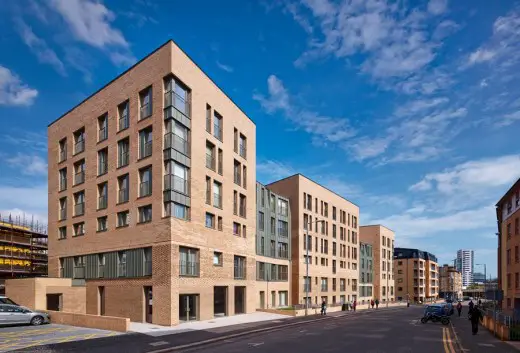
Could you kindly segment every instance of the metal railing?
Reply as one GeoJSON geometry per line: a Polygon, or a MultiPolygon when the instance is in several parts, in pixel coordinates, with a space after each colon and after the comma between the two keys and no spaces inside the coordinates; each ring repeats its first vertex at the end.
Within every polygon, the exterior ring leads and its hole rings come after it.
{"type": "Polygon", "coordinates": [[[100,196],[98,199],[98,208],[99,210],[107,208],[108,198],[106,195],[104,196],[100,196]]]}
{"type": "Polygon", "coordinates": [[[66,208],[63,208],[59,210],[59,218],[60,222],[61,220],[65,220],[67,217],[67,212],[66,208]]]}
{"type": "Polygon", "coordinates": [[[66,148],[61,150],[60,149],[59,158],[59,162],[62,162],[66,160],[67,158],[67,152],[66,148]]]}
{"type": "Polygon", "coordinates": [[[84,183],[85,179],[85,173],[84,171],[80,171],[80,172],[75,173],[75,178],[74,176],[75,184],[73,185],[77,185],[79,184],[84,183]]]}
{"type": "Polygon", "coordinates": [[[206,154],[206,167],[210,169],[215,170],[215,159],[213,155],[206,154]]]}
{"type": "Polygon", "coordinates": [[[148,117],[152,115],[152,108],[151,104],[146,104],[140,108],[140,119],[143,119],[148,117]]]}
{"type": "Polygon", "coordinates": [[[84,140],[80,140],[75,143],[74,153],[77,154],[83,152],[85,148],[85,142],[84,140]]]}
{"type": "Polygon", "coordinates": [[[118,193],[118,203],[120,203],[127,202],[129,199],[129,192],[128,188],[122,188],[124,189],[120,189],[118,193]]]}
{"type": "Polygon", "coordinates": [[[214,193],[213,196],[213,205],[218,208],[222,208],[222,196],[220,194],[214,193]]]}
{"type": "Polygon", "coordinates": [[[151,195],[152,191],[151,190],[151,183],[149,182],[141,182],[140,185],[140,197],[151,195]]]}
{"type": "Polygon", "coordinates": [[[129,120],[128,115],[125,115],[119,118],[119,131],[126,129],[129,127],[129,120]]]}
{"type": "Polygon", "coordinates": [[[129,152],[123,152],[119,154],[119,162],[118,167],[122,167],[128,165],[129,163],[129,152]]]}
{"type": "Polygon", "coordinates": [[[179,268],[179,275],[181,276],[185,276],[198,277],[199,275],[199,264],[198,262],[180,261],[179,268]]]}
{"type": "Polygon", "coordinates": [[[101,127],[103,128],[100,128],[98,136],[98,141],[103,141],[107,139],[108,137],[108,131],[106,127],[101,127]]]}
{"type": "Polygon", "coordinates": [[[172,106],[176,108],[177,110],[183,114],[188,117],[190,116],[190,106],[189,101],[188,101],[181,97],[177,94],[174,92],[170,91],[165,93],[165,107],[172,106]]]}
{"type": "Polygon", "coordinates": [[[80,279],[84,279],[85,277],[85,266],[75,266],[74,269],[73,278],[80,279]]]}
{"type": "Polygon", "coordinates": [[[67,187],[67,179],[65,178],[61,178],[59,184],[59,191],[62,191],[66,189],[67,187]]]}
{"type": "Polygon", "coordinates": [[[245,265],[234,265],[234,279],[245,279],[246,277],[246,270],[245,265]]]}
{"type": "Polygon", "coordinates": [[[74,205],[75,212],[74,215],[76,216],[80,216],[84,214],[84,203],[82,202],[74,205]]]}
{"type": "Polygon", "coordinates": [[[172,174],[167,174],[164,176],[164,180],[165,190],[174,190],[181,193],[188,195],[189,187],[189,181],[180,177],[176,176],[172,174]]]}
{"type": "Polygon", "coordinates": [[[189,151],[188,144],[187,140],[171,132],[165,134],[164,140],[165,148],[172,148],[182,153],[187,156],[189,156],[189,151]]]}
{"type": "Polygon", "coordinates": [[[140,158],[144,158],[149,156],[152,155],[152,141],[147,141],[149,142],[141,143],[140,148],[140,158]]]}

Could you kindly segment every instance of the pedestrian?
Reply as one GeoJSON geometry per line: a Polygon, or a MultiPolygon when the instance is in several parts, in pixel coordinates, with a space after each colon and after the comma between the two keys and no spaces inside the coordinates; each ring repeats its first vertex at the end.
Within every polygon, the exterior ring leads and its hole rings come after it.
{"type": "Polygon", "coordinates": [[[357,301],[355,300],[354,299],[352,307],[354,312],[356,311],[356,309],[357,301]]]}
{"type": "Polygon", "coordinates": [[[480,320],[483,318],[482,313],[478,306],[475,306],[470,312],[470,318],[472,329],[472,334],[475,335],[478,333],[478,329],[480,320]]]}
{"type": "Polygon", "coordinates": [[[471,312],[474,307],[474,304],[472,300],[471,299],[468,305],[469,307],[469,311],[471,312]]]}
{"type": "Polygon", "coordinates": [[[376,299],[375,301],[376,309],[378,309],[379,303],[379,299],[376,299]]]}
{"type": "Polygon", "coordinates": [[[321,315],[326,315],[326,309],[327,309],[325,300],[323,300],[321,306],[321,315]]]}
{"type": "Polygon", "coordinates": [[[461,301],[460,303],[459,301],[456,307],[458,313],[458,317],[462,316],[461,315],[462,307],[461,301]]]}
{"type": "Polygon", "coordinates": [[[478,306],[481,307],[482,303],[481,299],[479,299],[478,302],[478,306]]]}
{"type": "Polygon", "coordinates": [[[373,310],[375,304],[373,298],[370,303],[373,310]]]}

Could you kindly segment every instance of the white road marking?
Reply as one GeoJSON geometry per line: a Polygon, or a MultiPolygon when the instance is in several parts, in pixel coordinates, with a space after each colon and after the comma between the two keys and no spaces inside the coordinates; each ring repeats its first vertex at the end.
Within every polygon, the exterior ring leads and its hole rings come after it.
{"type": "Polygon", "coordinates": [[[249,343],[250,346],[255,347],[259,346],[264,344],[264,342],[260,342],[262,343],[249,343]]]}
{"type": "Polygon", "coordinates": [[[163,341],[157,341],[159,342],[153,342],[148,344],[154,346],[159,346],[169,344],[169,342],[163,341]]]}
{"type": "Polygon", "coordinates": [[[493,344],[479,343],[478,344],[479,346],[488,347],[495,347],[493,344]]]}

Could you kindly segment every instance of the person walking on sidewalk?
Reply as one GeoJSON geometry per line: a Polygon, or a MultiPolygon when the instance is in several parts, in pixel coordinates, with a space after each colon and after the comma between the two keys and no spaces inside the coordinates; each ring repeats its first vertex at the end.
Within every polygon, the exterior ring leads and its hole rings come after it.
{"type": "Polygon", "coordinates": [[[354,300],[352,306],[354,313],[356,311],[356,307],[357,303],[356,300],[354,300]]]}
{"type": "Polygon", "coordinates": [[[373,310],[375,303],[373,299],[372,299],[370,303],[370,304],[373,310]]]}
{"type": "Polygon", "coordinates": [[[472,300],[471,299],[468,305],[469,307],[469,311],[471,312],[473,310],[474,306],[474,304],[472,300]]]}
{"type": "Polygon", "coordinates": [[[327,308],[325,300],[323,300],[321,306],[321,315],[326,315],[326,310],[327,308]]]}
{"type": "Polygon", "coordinates": [[[379,299],[376,299],[375,301],[376,309],[378,309],[379,303],[379,299]]]}
{"type": "Polygon", "coordinates": [[[482,320],[483,316],[481,311],[478,306],[477,306],[470,310],[470,318],[472,329],[472,334],[475,335],[478,333],[479,322],[482,320]]]}
{"type": "Polygon", "coordinates": [[[458,317],[462,316],[461,315],[462,307],[461,301],[460,303],[459,301],[456,307],[458,313],[458,317]]]}

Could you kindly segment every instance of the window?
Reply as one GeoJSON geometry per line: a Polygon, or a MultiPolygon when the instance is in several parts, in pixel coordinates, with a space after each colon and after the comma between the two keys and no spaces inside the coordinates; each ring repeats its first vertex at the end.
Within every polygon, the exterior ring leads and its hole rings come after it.
{"type": "Polygon", "coordinates": [[[119,125],[118,131],[126,130],[129,126],[129,101],[125,101],[127,102],[124,102],[118,106],[118,112],[119,116],[118,121],[118,127],[119,125]]]}
{"type": "Polygon", "coordinates": [[[144,119],[152,115],[152,87],[150,86],[144,90],[139,93],[140,107],[140,120],[144,119]]]}
{"type": "Polygon", "coordinates": [[[237,279],[246,279],[246,258],[241,256],[236,256],[235,254],[234,259],[234,278],[237,279]]]}
{"type": "Polygon", "coordinates": [[[85,128],[80,128],[82,129],[78,130],[74,133],[74,153],[75,155],[80,153],[84,151],[85,149],[85,128]]]}
{"type": "Polygon", "coordinates": [[[280,220],[278,220],[278,234],[279,236],[284,238],[288,238],[288,223],[284,221],[280,220]]]}
{"type": "Polygon", "coordinates": [[[222,266],[223,263],[222,258],[222,253],[220,252],[216,252],[215,250],[213,257],[213,265],[216,266],[222,266]]]}
{"type": "Polygon", "coordinates": [[[265,221],[264,214],[263,212],[259,212],[258,215],[258,230],[260,231],[264,231],[265,221]]]}
{"type": "Polygon", "coordinates": [[[247,235],[246,230],[246,225],[243,225],[242,228],[242,235],[245,239],[246,237],[246,233],[247,235]]]}
{"type": "Polygon", "coordinates": [[[174,107],[183,114],[188,117],[190,116],[190,94],[189,90],[185,85],[175,78],[172,77],[166,80],[165,86],[165,107],[173,106],[174,107]]]}
{"type": "Polygon", "coordinates": [[[81,191],[74,194],[74,216],[80,216],[84,214],[84,209],[85,195],[84,191],[81,191]]]}
{"type": "Polygon", "coordinates": [[[101,149],[103,150],[98,151],[98,176],[106,174],[108,171],[108,148],[101,149]]]}
{"type": "Polygon", "coordinates": [[[214,181],[213,184],[213,205],[218,208],[222,208],[222,184],[216,181],[214,181]]]}
{"type": "Polygon", "coordinates": [[[278,212],[283,216],[288,216],[288,202],[279,198],[278,201],[278,212]]]}
{"type": "Polygon", "coordinates": [[[129,201],[129,174],[124,174],[126,175],[119,176],[118,179],[118,189],[119,187],[118,196],[118,203],[123,203],[129,201]]]}
{"type": "Polygon", "coordinates": [[[179,259],[180,263],[179,272],[180,276],[192,276],[196,277],[199,276],[199,251],[198,249],[183,247],[179,247],[179,259]]]}
{"type": "Polygon", "coordinates": [[[215,227],[215,215],[214,215],[210,213],[206,212],[205,217],[205,225],[207,228],[211,228],[214,229],[215,227]]]}
{"type": "Polygon", "coordinates": [[[119,141],[118,142],[118,168],[120,168],[128,165],[129,163],[129,155],[130,143],[129,138],[126,138],[119,141]]]}
{"type": "Polygon", "coordinates": [[[307,214],[304,214],[303,217],[303,229],[306,230],[307,230],[309,221],[309,218],[307,214]]]}
{"type": "Polygon", "coordinates": [[[206,176],[206,204],[211,205],[211,178],[208,176],[206,176]]]}
{"type": "Polygon", "coordinates": [[[166,123],[166,130],[167,132],[165,136],[165,148],[172,148],[184,155],[189,156],[189,148],[188,144],[189,134],[188,128],[172,119],[168,119],[166,123]]]}
{"type": "Polygon", "coordinates": [[[152,168],[151,166],[143,168],[139,171],[140,179],[140,189],[139,196],[142,197],[148,196],[152,194],[152,168]]]}
{"type": "Polygon", "coordinates": [[[59,170],[59,191],[62,191],[67,189],[67,168],[63,168],[59,170]]]}
{"type": "Polygon", "coordinates": [[[241,185],[241,164],[236,160],[234,160],[234,183],[238,185],[241,185]]]}
{"type": "Polygon", "coordinates": [[[74,178],[74,185],[78,185],[84,183],[85,179],[85,171],[86,167],[84,158],[74,164],[75,173],[74,178]]]}
{"type": "Polygon", "coordinates": [[[117,215],[117,227],[124,227],[129,225],[129,218],[130,218],[128,209],[127,211],[118,212],[117,215]]]}
{"type": "Polygon", "coordinates": [[[84,227],[85,223],[84,222],[74,223],[73,227],[74,233],[73,231],[73,236],[80,236],[84,235],[84,227]]]}
{"type": "Polygon", "coordinates": [[[275,213],[276,211],[276,199],[275,195],[271,194],[270,195],[270,208],[271,212],[275,213]]]}
{"type": "Polygon", "coordinates": [[[188,220],[189,218],[189,207],[186,206],[178,203],[172,202],[166,202],[165,205],[165,216],[172,216],[179,219],[188,220]]]}
{"type": "Polygon", "coordinates": [[[234,129],[234,152],[237,153],[238,153],[238,131],[235,127],[234,129]]]}
{"type": "Polygon", "coordinates": [[[223,150],[219,148],[218,151],[218,173],[221,175],[223,175],[223,150]]]}
{"type": "Polygon", "coordinates": [[[509,272],[507,275],[507,288],[510,289],[512,288],[511,278],[511,274],[509,272]]]}
{"type": "Polygon", "coordinates": [[[67,235],[67,227],[65,226],[61,227],[58,230],[59,239],[66,239],[67,235]]]}
{"type": "Polygon", "coordinates": [[[243,171],[242,175],[243,179],[242,185],[246,190],[247,188],[247,169],[245,165],[243,167],[243,171]]]}
{"type": "Polygon", "coordinates": [[[233,211],[234,215],[237,215],[238,211],[238,193],[235,189],[233,195],[233,211]]]}
{"type": "Polygon", "coordinates": [[[126,257],[127,255],[125,251],[122,251],[118,252],[118,276],[121,277],[126,277],[127,273],[127,261],[126,257]]]}
{"type": "Polygon", "coordinates": [[[208,142],[206,144],[206,166],[207,168],[215,171],[215,146],[208,142]]]}
{"type": "Polygon", "coordinates": [[[220,216],[218,216],[217,223],[217,227],[219,231],[223,231],[223,218],[220,216]]]}
{"type": "Polygon", "coordinates": [[[311,195],[307,195],[307,209],[310,211],[312,211],[312,197],[311,195]]]}
{"type": "Polygon", "coordinates": [[[99,184],[98,187],[98,210],[105,209],[107,208],[108,198],[108,184],[106,181],[105,183],[99,184]]]}
{"type": "Polygon", "coordinates": [[[520,281],[519,274],[517,271],[515,274],[515,289],[519,289],[520,285],[520,281]]]}
{"type": "Polygon", "coordinates": [[[509,248],[506,253],[506,260],[508,265],[511,264],[511,251],[509,248]]]}
{"type": "Polygon", "coordinates": [[[326,278],[321,278],[321,291],[323,292],[327,292],[328,290],[328,279],[326,278]]]}
{"type": "Polygon", "coordinates": [[[211,133],[211,106],[208,104],[206,104],[206,131],[209,133],[211,133]]]}
{"type": "Polygon", "coordinates": [[[222,120],[223,120],[221,115],[215,111],[214,112],[214,135],[218,140],[223,141],[223,131],[222,120]]]}
{"type": "Polygon", "coordinates": [[[105,141],[108,137],[108,116],[109,115],[105,114],[104,115],[98,118],[98,142],[105,141]]]}
{"type": "Polygon", "coordinates": [[[288,251],[288,244],[284,243],[278,243],[278,256],[279,258],[288,259],[289,256],[288,251]]]}
{"type": "Polygon", "coordinates": [[[138,208],[139,219],[139,223],[144,223],[151,222],[152,220],[152,205],[147,205],[138,208]]]}
{"type": "Polygon", "coordinates": [[[239,224],[235,222],[233,222],[233,234],[236,236],[240,236],[241,234],[240,235],[241,229],[240,224],[239,224]]]}
{"type": "Polygon", "coordinates": [[[288,304],[288,292],[286,291],[279,291],[279,307],[286,307],[288,304]]]}
{"type": "Polygon", "coordinates": [[[65,161],[67,158],[67,139],[65,138],[59,141],[59,156],[58,161],[61,162],[65,161]]]}
{"type": "Polygon", "coordinates": [[[274,237],[276,234],[276,221],[274,217],[271,217],[271,225],[270,230],[271,228],[271,233],[274,237]]]}
{"type": "Polygon", "coordinates": [[[240,133],[239,140],[239,155],[245,159],[247,158],[247,140],[245,136],[241,134],[240,133]]]}
{"type": "Polygon", "coordinates": [[[239,210],[239,214],[240,216],[245,218],[246,216],[246,196],[241,194],[240,193],[239,201],[240,199],[239,210]]]}
{"type": "Polygon", "coordinates": [[[336,220],[336,208],[337,207],[333,206],[332,214],[332,218],[335,222],[336,220]]]}
{"type": "Polygon", "coordinates": [[[67,217],[67,197],[62,197],[64,198],[60,198],[59,203],[59,220],[61,221],[66,219],[67,217]]]}
{"type": "Polygon", "coordinates": [[[139,157],[140,159],[145,158],[152,155],[152,128],[151,126],[144,129],[139,132],[139,157]]]}
{"type": "Polygon", "coordinates": [[[189,176],[188,175],[189,169],[185,166],[181,164],[173,161],[166,162],[165,170],[166,174],[165,179],[165,184],[164,186],[166,190],[173,190],[182,194],[187,195],[189,194],[188,185],[189,176]]]}
{"type": "Polygon", "coordinates": [[[98,217],[97,220],[97,230],[98,232],[102,232],[107,231],[107,216],[102,216],[104,217],[98,217]]]}

